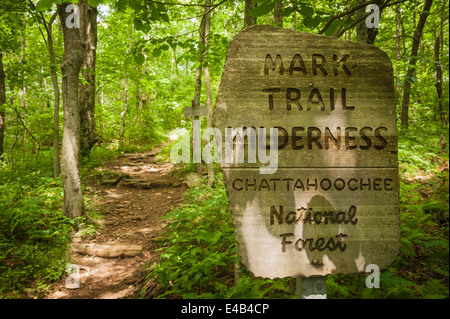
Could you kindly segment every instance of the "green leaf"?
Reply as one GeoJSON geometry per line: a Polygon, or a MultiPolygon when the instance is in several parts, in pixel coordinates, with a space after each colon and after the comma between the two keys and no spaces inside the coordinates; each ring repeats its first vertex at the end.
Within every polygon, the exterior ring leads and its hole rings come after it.
{"type": "Polygon", "coordinates": [[[250,10],[249,15],[255,17],[263,16],[263,15],[267,14],[273,10],[275,5],[273,2],[266,2],[250,10]]]}
{"type": "Polygon", "coordinates": [[[325,31],[324,34],[327,36],[332,36],[337,27],[343,23],[339,20],[334,20],[328,27],[325,31]]]}
{"type": "Polygon", "coordinates": [[[283,9],[282,15],[283,17],[287,17],[291,15],[295,10],[295,8],[293,7],[286,7],[288,8],[283,9]]]}
{"type": "Polygon", "coordinates": [[[160,56],[162,52],[161,48],[155,48],[152,53],[154,57],[158,57],[160,56]]]}
{"type": "Polygon", "coordinates": [[[124,62],[124,66],[127,66],[130,62],[131,64],[132,58],[130,55],[129,58],[128,56],[124,62]]]}
{"type": "Polygon", "coordinates": [[[136,64],[141,65],[145,62],[145,56],[143,54],[139,53],[138,54],[134,56],[134,61],[135,59],[136,64]]]}
{"type": "Polygon", "coordinates": [[[87,3],[92,7],[96,7],[103,1],[101,0],[87,0],[87,3]]]}
{"type": "Polygon", "coordinates": [[[166,41],[172,49],[175,49],[177,45],[177,40],[171,37],[169,37],[166,41]]]}
{"type": "Polygon", "coordinates": [[[299,11],[298,12],[305,16],[310,17],[314,14],[314,9],[304,4],[302,4],[299,11]]]}
{"type": "Polygon", "coordinates": [[[309,17],[305,17],[304,21],[303,19],[303,24],[308,28],[312,29],[316,27],[320,23],[317,20],[309,17]]]}
{"type": "Polygon", "coordinates": [[[39,0],[36,5],[36,10],[39,11],[43,11],[47,10],[51,8],[53,4],[53,1],[51,0],[39,0]]]}
{"type": "Polygon", "coordinates": [[[124,10],[126,7],[128,3],[128,1],[126,0],[118,0],[116,4],[118,10],[124,10]]]}
{"type": "Polygon", "coordinates": [[[135,18],[133,21],[134,25],[136,29],[137,30],[141,31],[145,31],[145,27],[143,23],[140,19],[135,18]]]}
{"type": "Polygon", "coordinates": [[[195,293],[189,293],[185,294],[182,294],[182,298],[185,299],[197,299],[198,297],[199,296],[195,293]]]}
{"type": "Polygon", "coordinates": [[[170,22],[169,17],[167,14],[168,13],[163,12],[162,14],[161,12],[161,19],[165,22],[169,23],[170,22]]]}

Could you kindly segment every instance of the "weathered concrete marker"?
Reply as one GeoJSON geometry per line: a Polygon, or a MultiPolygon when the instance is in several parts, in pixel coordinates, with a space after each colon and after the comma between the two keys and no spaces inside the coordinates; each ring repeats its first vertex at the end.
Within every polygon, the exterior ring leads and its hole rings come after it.
{"type": "MultiPolygon", "coordinates": [[[[191,100],[192,106],[183,108],[183,115],[186,117],[192,117],[193,119],[192,131],[193,139],[194,144],[201,144],[201,141],[195,139],[200,139],[201,123],[199,118],[203,116],[207,116],[207,108],[204,106],[196,105],[195,100],[191,100]]],[[[194,162],[197,162],[197,171],[201,176],[202,172],[201,154],[196,153],[196,149],[194,147],[194,162]]]]}
{"type": "MultiPolygon", "coordinates": [[[[252,26],[239,33],[230,44],[223,73],[213,118],[214,127],[220,129],[224,137],[226,128],[244,128],[248,134],[259,134],[259,128],[278,128],[278,160],[276,172],[261,174],[259,168],[266,165],[257,160],[234,164],[223,161],[222,166],[242,263],[256,276],[270,278],[324,276],[328,274],[363,272],[368,264],[377,264],[382,270],[394,261],[399,252],[399,211],[397,159],[397,134],[392,65],[387,55],[375,46],[268,26],[252,26]]],[[[247,145],[255,138],[251,136],[245,140],[247,145]]],[[[247,146],[245,156],[251,153],[247,146]]]]}

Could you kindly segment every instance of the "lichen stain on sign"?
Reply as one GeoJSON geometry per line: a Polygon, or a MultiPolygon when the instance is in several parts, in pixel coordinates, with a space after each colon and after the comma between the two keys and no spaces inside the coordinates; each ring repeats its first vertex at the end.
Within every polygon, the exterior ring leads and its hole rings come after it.
{"type": "MultiPolygon", "coordinates": [[[[390,265],[398,255],[400,247],[396,117],[392,65],[387,55],[375,46],[280,28],[256,25],[245,29],[234,38],[229,47],[213,117],[214,127],[220,129],[225,136],[225,128],[241,128],[245,132],[258,134],[260,128],[278,128],[278,159],[276,171],[269,174],[261,174],[259,167],[267,165],[256,160],[234,163],[222,162],[222,168],[242,263],[256,276],[269,278],[290,277],[362,272],[367,264],[376,264],[382,269],[390,265]]],[[[243,141],[249,146],[249,137],[243,141]]]]}

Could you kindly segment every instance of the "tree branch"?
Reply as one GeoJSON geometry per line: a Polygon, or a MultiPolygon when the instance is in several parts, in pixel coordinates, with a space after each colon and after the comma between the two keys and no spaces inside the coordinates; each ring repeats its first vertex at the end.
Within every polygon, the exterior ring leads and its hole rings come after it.
{"type": "Polygon", "coordinates": [[[34,141],[38,144],[38,148],[37,152],[38,154],[41,147],[40,143],[31,132],[27,127],[23,120],[20,116],[16,107],[12,105],[8,104],[10,103],[4,103],[13,109],[15,113],[18,120],[20,120],[20,121],[24,128],[30,135],[34,141]]]}
{"type": "Polygon", "coordinates": [[[218,3],[214,5],[208,6],[202,5],[205,7],[210,7],[210,9],[206,12],[203,14],[199,29],[200,30],[202,25],[204,22],[206,16],[210,14],[213,10],[228,0],[223,0],[218,3]]]}
{"type": "MultiPolygon", "coordinates": [[[[349,25],[340,31],[336,36],[338,37],[342,36],[345,32],[353,27],[360,22],[368,17],[373,12],[370,12],[368,13],[359,19],[354,21],[349,25]]],[[[402,0],[391,3],[389,3],[389,0],[387,0],[384,4],[379,7],[382,9],[398,4],[409,1],[410,0],[402,0]]]]}
{"type": "MultiPolygon", "coordinates": [[[[155,1],[151,0],[147,0],[147,2],[155,3],[157,4],[170,5],[174,5],[190,7],[209,7],[209,6],[202,4],[187,4],[183,3],[167,2],[155,1]]],[[[216,6],[228,0],[224,0],[225,1],[221,1],[221,3],[213,6],[216,6]]]]}
{"type": "Polygon", "coordinates": [[[362,8],[370,4],[372,4],[376,2],[376,0],[369,0],[369,1],[363,4],[352,8],[337,15],[331,16],[329,20],[327,22],[322,29],[320,29],[318,33],[320,34],[324,33],[334,20],[338,19],[345,16],[349,14],[351,14],[357,10],[362,8]]]}

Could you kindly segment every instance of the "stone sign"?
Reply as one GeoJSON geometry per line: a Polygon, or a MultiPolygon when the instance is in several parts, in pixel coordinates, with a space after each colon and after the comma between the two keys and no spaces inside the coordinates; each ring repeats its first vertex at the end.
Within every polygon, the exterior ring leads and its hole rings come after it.
{"type": "Polygon", "coordinates": [[[223,150],[222,168],[242,263],[256,276],[272,278],[321,276],[329,274],[363,272],[368,264],[377,264],[381,270],[390,265],[398,255],[400,247],[396,116],[392,66],[387,54],[374,46],[280,28],[256,25],[245,29],[234,38],[229,47],[213,117],[214,127],[221,131],[221,135],[234,141],[232,147],[225,145],[223,150]],[[231,151],[234,161],[229,161],[231,151]]]}

